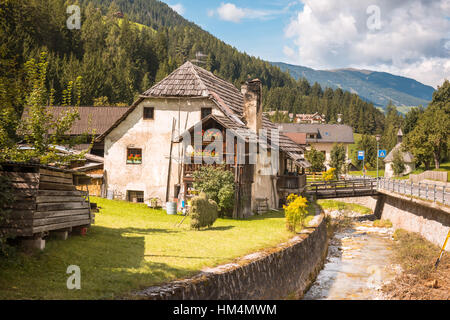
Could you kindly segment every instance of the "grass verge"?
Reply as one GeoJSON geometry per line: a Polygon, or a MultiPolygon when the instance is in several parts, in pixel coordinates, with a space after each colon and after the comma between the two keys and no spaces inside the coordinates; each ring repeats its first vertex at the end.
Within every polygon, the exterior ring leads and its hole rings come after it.
{"type": "Polygon", "coordinates": [[[439,254],[440,249],[416,233],[412,233],[399,229],[394,234],[395,241],[393,258],[396,263],[400,264],[404,272],[391,283],[382,288],[383,292],[391,299],[406,300],[427,300],[431,299],[446,300],[450,299],[450,257],[448,253],[445,253],[437,270],[434,269],[434,264],[439,254]]]}
{"type": "Polygon", "coordinates": [[[364,215],[369,215],[373,213],[371,209],[368,208],[358,204],[356,204],[341,202],[333,200],[317,200],[318,204],[324,209],[327,210],[331,210],[350,211],[357,212],[364,215]]]}

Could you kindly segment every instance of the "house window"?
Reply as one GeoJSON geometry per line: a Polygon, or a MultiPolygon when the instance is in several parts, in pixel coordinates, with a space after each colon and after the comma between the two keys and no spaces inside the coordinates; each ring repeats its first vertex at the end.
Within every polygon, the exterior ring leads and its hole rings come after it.
{"type": "Polygon", "coordinates": [[[153,120],[154,118],[154,108],[152,107],[144,107],[143,118],[145,120],[153,120]]]}
{"type": "Polygon", "coordinates": [[[142,149],[130,148],[128,148],[127,151],[127,164],[142,164],[142,149]]]}
{"type": "Polygon", "coordinates": [[[127,201],[135,203],[144,203],[144,192],[142,191],[132,191],[128,190],[127,193],[127,201]]]}
{"type": "Polygon", "coordinates": [[[210,115],[212,112],[212,108],[202,108],[201,111],[201,119],[203,119],[210,115]]]}

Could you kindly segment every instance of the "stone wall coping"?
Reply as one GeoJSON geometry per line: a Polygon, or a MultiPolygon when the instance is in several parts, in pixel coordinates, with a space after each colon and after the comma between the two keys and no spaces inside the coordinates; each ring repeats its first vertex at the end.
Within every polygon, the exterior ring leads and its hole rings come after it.
{"type": "Polygon", "coordinates": [[[428,201],[420,199],[413,197],[412,198],[407,196],[403,195],[397,193],[384,190],[378,190],[379,193],[382,194],[392,197],[397,198],[419,204],[420,205],[425,206],[429,208],[436,209],[443,211],[448,214],[450,214],[450,207],[446,205],[435,203],[431,202],[433,201],[428,201]]]}

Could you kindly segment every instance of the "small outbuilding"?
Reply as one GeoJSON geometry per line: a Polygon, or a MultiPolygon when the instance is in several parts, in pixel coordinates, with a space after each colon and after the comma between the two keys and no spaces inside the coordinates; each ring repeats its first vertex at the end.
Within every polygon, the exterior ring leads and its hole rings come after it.
{"type": "Polygon", "coordinates": [[[397,137],[398,137],[398,143],[386,157],[384,160],[385,164],[385,177],[390,178],[394,176],[393,165],[394,156],[396,152],[400,152],[401,156],[403,157],[403,161],[405,165],[405,170],[401,175],[405,175],[409,174],[415,170],[415,159],[412,153],[408,151],[403,151],[403,133],[401,129],[399,129],[397,137]]]}

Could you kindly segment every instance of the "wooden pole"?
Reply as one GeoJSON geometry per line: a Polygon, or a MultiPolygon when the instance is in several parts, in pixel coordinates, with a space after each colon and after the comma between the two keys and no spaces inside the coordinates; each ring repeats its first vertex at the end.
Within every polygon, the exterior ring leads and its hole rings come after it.
{"type": "Polygon", "coordinates": [[[169,159],[168,174],[167,178],[166,195],[166,202],[168,202],[169,201],[170,187],[171,166],[172,162],[173,143],[173,138],[175,127],[175,122],[176,122],[175,118],[173,118],[172,129],[170,147],[169,159]]]}

